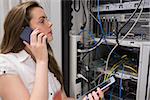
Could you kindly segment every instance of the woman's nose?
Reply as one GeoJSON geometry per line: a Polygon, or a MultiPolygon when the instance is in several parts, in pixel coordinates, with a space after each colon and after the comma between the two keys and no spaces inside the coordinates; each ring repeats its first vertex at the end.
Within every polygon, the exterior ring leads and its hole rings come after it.
{"type": "Polygon", "coordinates": [[[53,24],[49,21],[48,22],[49,27],[52,27],[53,24]]]}

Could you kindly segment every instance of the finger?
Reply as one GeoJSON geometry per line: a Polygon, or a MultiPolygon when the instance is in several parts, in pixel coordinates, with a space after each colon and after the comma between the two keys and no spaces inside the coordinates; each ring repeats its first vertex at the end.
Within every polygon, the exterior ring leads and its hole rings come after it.
{"type": "Polygon", "coordinates": [[[108,92],[109,87],[105,89],[104,88],[103,92],[104,94],[107,90],[108,92]]]}
{"type": "Polygon", "coordinates": [[[95,91],[93,91],[92,94],[94,98],[94,100],[99,100],[99,97],[95,91]]]}
{"type": "Polygon", "coordinates": [[[44,34],[42,41],[42,43],[46,44],[47,38],[46,34],[45,36],[44,34]]]}
{"type": "Polygon", "coordinates": [[[88,96],[89,100],[94,100],[91,93],[89,93],[88,96]]]}
{"type": "Polygon", "coordinates": [[[25,41],[22,42],[30,49],[31,48],[29,44],[25,41]]]}
{"type": "Polygon", "coordinates": [[[87,100],[87,96],[86,95],[83,99],[83,100],[87,100]]]}
{"type": "Polygon", "coordinates": [[[30,38],[31,43],[30,41],[31,45],[32,43],[36,43],[37,41],[37,34],[40,32],[38,31],[40,30],[36,29],[31,33],[30,38]]]}
{"type": "Polygon", "coordinates": [[[40,43],[42,42],[42,38],[44,35],[44,33],[40,33],[38,36],[38,41],[37,39],[38,43],[40,43]]]}
{"type": "Polygon", "coordinates": [[[97,88],[97,92],[99,95],[99,97],[103,98],[104,96],[103,92],[99,89],[101,88],[97,88]]]}

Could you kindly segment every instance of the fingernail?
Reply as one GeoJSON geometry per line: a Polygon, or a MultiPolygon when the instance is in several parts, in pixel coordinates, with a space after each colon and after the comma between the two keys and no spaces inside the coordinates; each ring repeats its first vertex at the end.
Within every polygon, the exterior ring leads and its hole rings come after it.
{"type": "Polygon", "coordinates": [[[23,41],[24,44],[26,44],[26,41],[23,41]]]}

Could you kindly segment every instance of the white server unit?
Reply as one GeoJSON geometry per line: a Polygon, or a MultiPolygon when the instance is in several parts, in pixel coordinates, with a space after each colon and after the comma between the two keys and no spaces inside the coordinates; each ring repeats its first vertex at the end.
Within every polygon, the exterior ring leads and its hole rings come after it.
{"type": "Polygon", "coordinates": [[[116,100],[150,100],[150,39],[150,34],[149,30],[150,26],[150,1],[148,0],[99,0],[100,6],[96,0],[80,0],[80,2],[75,1],[72,6],[73,10],[72,15],[73,16],[72,23],[73,25],[69,35],[70,37],[70,73],[69,71],[70,76],[69,80],[70,84],[70,95],[75,97],[77,99],[81,100],[82,96],[90,90],[99,84],[107,79],[111,76],[114,76],[116,80],[114,84],[110,86],[109,90],[105,94],[105,99],[116,100]],[[80,8],[80,10],[75,12],[75,8],[80,8]],[[113,51],[113,49],[116,45],[116,47],[113,51]],[[73,5],[76,4],[76,6],[73,5]]]}
{"type": "MultiPolygon", "coordinates": [[[[140,41],[140,42],[133,40],[124,40],[120,45],[114,52],[121,56],[125,55],[131,60],[127,61],[128,66],[124,66],[124,71],[125,72],[121,73],[122,68],[119,68],[115,70],[112,74],[116,79],[117,80],[114,84],[115,90],[113,90],[114,94],[113,93],[111,99],[115,100],[120,98],[118,94],[119,94],[119,87],[121,77],[122,79],[122,87],[120,87],[122,92],[122,99],[127,100],[150,100],[149,95],[150,97],[149,90],[150,85],[149,78],[149,73],[150,69],[149,68],[150,42],[146,41],[140,41]],[[138,72],[136,73],[131,73],[133,72],[138,72]],[[130,92],[132,93],[130,95],[129,91],[130,92]]],[[[85,51],[76,47],[81,47],[78,43],[80,40],[80,36],[76,35],[70,34],[70,56],[71,60],[70,67],[70,86],[71,86],[70,90],[70,94],[78,99],[85,93],[90,89],[97,85],[97,81],[95,79],[95,83],[92,84],[91,77],[93,81],[97,76],[100,73],[104,73],[104,71],[105,63],[104,66],[99,66],[95,65],[98,63],[100,64],[105,62],[102,62],[103,57],[107,55],[109,51],[106,46],[104,40],[102,40],[102,44],[99,47],[100,51],[96,50],[91,52],[86,58],[85,56],[84,64],[82,64],[82,66],[79,64],[81,59],[84,55],[84,54],[80,52],[85,51]],[[90,58],[92,60],[86,60],[90,58]],[[99,56],[98,59],[95,57],[99,56]],[[84,74],[83,70],[84,71],[86,72],[84,74]]],[[[109,63],[108,70],[105,72],[108,74],[110,73],[112,66],[112,65],[117,64],[115,63],[120,61],[117,61],[123,59],[120,57],[118,58],[112,59],[111,58],[109,63]]],[[[111,47],[115,45],[116,43],[114,39],[107,39],[107,44],[111,47]]],[[[109,90],[104,94],[108,95],[105,97],[108,99],[112,90],[110,90],[114,87],[112,85],[109,90]]]]}

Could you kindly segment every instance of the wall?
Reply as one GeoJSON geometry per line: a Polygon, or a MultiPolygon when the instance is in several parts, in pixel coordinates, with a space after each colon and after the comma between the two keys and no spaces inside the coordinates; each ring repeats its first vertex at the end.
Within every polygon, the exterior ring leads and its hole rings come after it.
{"type": "Polygon", "coordinates": [[[61,70],[62,68],[62,42],[61,44],[62,40],[62,38],[61,34],[62,36],[61,25],[62,25],[61,22],[61,0],[51,0],[50,11],[51,16],[50,14],[50,20],[52,21],[53,25],[53,31],[54,39],[51,44],[52,44],[52,45],[56,59],[57,59],[59,66],[60,64],[61,70]]]}
{"type": "Polygon", "coordinates": [[[4,32],[3,27],[3,25],[5,17],[10,9],[15,5],[19,3],[19,0],[0,0],[0,10],[1,8],[0,15],[0,43],[1,43],[4,32]]]}

